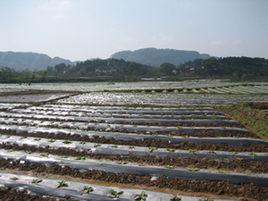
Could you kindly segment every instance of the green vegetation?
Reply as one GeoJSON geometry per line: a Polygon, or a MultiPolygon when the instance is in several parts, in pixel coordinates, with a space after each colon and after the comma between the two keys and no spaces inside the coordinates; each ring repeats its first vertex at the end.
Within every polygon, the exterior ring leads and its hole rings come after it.
{"type": "Polygon", "coordinates": [[[68,184],[63,180],[59,181],[58,182],[57,188],[66,187],[68,187],[68,184]]]}
{"type": "Polygon", "coordinates": [[[268,59],[260,58],[240,57],[236,57],[214,58],[213,57],[204,60],[198,59],[192,62],[188,62],[180,66],[180,74],[183,76],[195,76],[207,78],[230,78],[234,80],[246,80],[258,78],[259,82],[261,79],[266,80],[268,79],[268,59]]]}
{"type": "Polygon", "coordinates": [[[268,80],[268,59],[260,58],[238,57],[214,58],[213,57],[206,59],[199,59],[179,65],[175,65],[170,63],[163,63],[158,67],[154,67],[138,63],[115,59],[100,59],[88,60],[83,62],[79,62],[73,65],[59,64],[53,67],[49,67],[45,70],[39,71],[31,71],[27,70],[21,71],[17,71],[4,67],[0,68],[0,81],[3,83],[26,83],[30,84],[33,82],[78,82],[115,81],[128,81],[151,80],[179,80],[205,78],[228,78],[234,80],[250,80],[258,78],[258,81],[263,80],[268,80]]]}
{"type": "Polygon", "coordinates": [[[116,191],[112,189],[110,192],[110,197],[114,198],[118,198],[125,192],[121,191],[116,191]]]}
{"type": "Polygon", "coordinates": [[[177,195],[173,197],[170,201],[182,201],[182,199],[177,193],[177,195]]]}
{"type": "Polygon", "coordinates": [[[218,110],[223,112],[230,117],[240,122],[248,129],[260,137],[266,139],[268,139],[268,115],[264,112],[260,110],[254,108],[258,107],[256,102],[254,107],[253,107],[249,104],[242,104],[231,106],[221,106],[217,107],[218,110]]]}
{"type": "Polygon", "coordinates": [[[137,201],[146,201],[146,199],[148,196],[143,190],[142,192],[136,195],[135,194],[134,200],[137,201]]]}
{"type": "Polygon", "coordinates": [[[42,182],[42,179],[33,179],[32,182],[33,184],[37,184],[42,182]]]}
{"type": "Polygon", "coordinates": [[[91,187],[89,186],[84,186],[83,191],[82,189],[82,193],[87,194],[89,194],[95,190],[91,187]]]}

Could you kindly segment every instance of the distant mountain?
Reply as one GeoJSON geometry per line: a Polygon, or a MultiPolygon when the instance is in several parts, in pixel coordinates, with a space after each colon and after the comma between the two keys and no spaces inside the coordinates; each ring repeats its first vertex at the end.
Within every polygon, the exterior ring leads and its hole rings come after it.
{"type": "Polygon", "coordinates": [[[19,71],[27,69],[32,70],[41,70],[46,69],[47,66],[54,66],[58,64],[63,63],[72,65],[73,63],[69,60],[64,59],[57,57],[52,58],[45,54],[34,53],[30,52],[0,52],[0,67],[7,67],[12,68],[19,71]]]}
{"type": "Polygon", "coordinates": [[[172,49],[165,49],[147,48],[143,48],[145,49],[141,49],[133,51],[121,51],[113,54],[110,58],[121,59],[128,61],[131,61],[147,65],[155,66],[159,66],[163,63],[171,63],[177,65],[182,64],[186,62],[195,60],[196,59],[206,59],[210,57],[210,55],[206,54],[200,54],[199,52],[195,51],[178,50],[172,49]]]}

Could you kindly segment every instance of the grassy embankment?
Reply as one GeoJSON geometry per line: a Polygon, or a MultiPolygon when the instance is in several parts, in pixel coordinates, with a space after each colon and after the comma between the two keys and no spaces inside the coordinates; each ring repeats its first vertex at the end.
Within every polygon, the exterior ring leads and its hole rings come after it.
{"type": "Polygon", "coordinates": [[[238,121],[248,129],[260,137],[264,139],[268,140],[268,114],[263,111],[261,111],[265,109],[268,110],[268,103],[244,103],[246,104],[242,104],[230,106],[221,106],[217,107],[218,110],[225,113],[228,116],[233,119],[238,121]]]}

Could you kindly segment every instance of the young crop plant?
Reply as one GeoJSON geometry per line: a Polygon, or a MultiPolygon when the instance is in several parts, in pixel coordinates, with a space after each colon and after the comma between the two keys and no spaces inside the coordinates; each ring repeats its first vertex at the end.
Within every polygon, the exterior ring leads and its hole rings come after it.
{"type": "Polygon", "coordinates": [[[254,152],[251,152],[250,155],[253,159],[254,158],[258,155],[254,152]]]}
{"type": "Polygon", "coordinates": [[[196,150],[190,149],[189,148],[189,153],[194,154],[196,154],[196,150]]]}
{"type": "Polygon", "coordinates": [[[72,142],[68,140],[64,140],[63,143],[66,144],[71,144],[72,142]]]}
{"type": "Polygon", "coordinates": [[[196,172],[200,170],[199,168],[193,167],[188,167],[190,168],[186,168],[191,172],[196,172]]]}
{"type": "Polygon", "coordinates": [[[155,147],[148,147],[150,153],[154,152],[154,151],[158,149],[155,147]]]}
{"type": "Polygon", "coordinates": [[[36,184],[43,182],[42,181],[42,179],[41,179],[35,178],[37,179],[33,179],[31,183],[36,184]]]}
{"type": "Polygon", "coordinates": [[[17,177],[14,177],[10,178],[10,180],[17,181],[19,179],[17,177]]]}
{"type": "Polygon", "coordinates": [[[209,150],[208,153],[211,154],[215,154],[217,153],[213,150],[209,150]]]}
{"type": "Polygon", "coordinates": [[[59,181],[58,182],[57,188],[68,187],[68,184],[63,180],[59,181]]]}
{"type": "Polygon", "coordinates": [[[231,153],[233,154],[231,155],[237,155],[239,153],[235,151],[231,153]]]}
{"type": "Polygon", "coordinates": [[[165,167],[169,169],[174,169],[174,166],[172,165],[166,165],[165,167]]]}
{"type": "Polygon", "coordinates": [[[170,201],[182,201],[181,197],[177,194],[177,195],[170,199],[170,201]]]}
{"type": "Polygon", "coordinates": [[[134,196],[134,200],[137,201],[146,201],[146,200],[148,196],[143,190],[142,192],[134,196]]]}
{"type": "Polygon", "coordinates": [[[118,148],[118,145],[113,145],[110,147],[114,148],[118,148]]]}
{"type": "Polygon", "coordinates": [[[121,191],[116,191],[112,189],[110,192],[110,197],[114,198],[118,198],[125,192],[121,191]]]}
{"type": "Polygon", "coordinates": [[[175,149],[169,148],[165,149],[169,152],[175,152],[175,149]]]}
{"type": "Polygon", "coordinates": [[[83,191],[82,189],[82,193],[87,194],[89,194],[95,190],[91,187],[89,186],[84,186],[83,191]]]}
{"type": "Polygon", "coordinates": [[[95,143],[94,148],[100,147],[102,145],[100,144],[96,144],[95,143]]]}
{"type": "Polygon", "coordinates": [[[199,201],[214,201],[214,199],[209,198],[206,198],[202,199],[197,200],[199,201]]]}
{"type": "Polygon", "coordinates": [[[86,160],[86,157],[84,156],[79,156],[81,157],[77,157],[76,160],[86,160]]]}
{"type": "Polygon", "coordinates": [[[50,155],[47,153],[41,153],[40,156],[44,157],[48,157],[50,155]]]}

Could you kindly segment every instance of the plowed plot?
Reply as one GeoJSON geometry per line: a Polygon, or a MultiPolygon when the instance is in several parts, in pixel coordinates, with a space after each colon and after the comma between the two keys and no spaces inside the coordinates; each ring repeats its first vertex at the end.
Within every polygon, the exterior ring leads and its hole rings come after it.
{"type": "Polygon", "coordinates": [[[160,103],[161,107],[145,101],[142,106],[125,104],[129,99],[122,101],[108,103],[109,97],[100,102],[90,101],[97,99],[93,93],[91,98],[82,101],[83,95],[57,101],[35,105],[4,105],[0,113],[0,185],[5,186],[0,192],[4,197],[25,200],[156,200],[187,201],[212,200],[267,200],[268,194],[268,142],[259,138],[238,122],[209,106],[190,106],[170,107],[161,96],[159,100],[153,100],[154,103],[160,103]],[[82,105],[76,104],[66,104],[72,100],[81,101],[82,105]]]}

